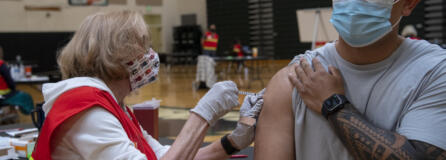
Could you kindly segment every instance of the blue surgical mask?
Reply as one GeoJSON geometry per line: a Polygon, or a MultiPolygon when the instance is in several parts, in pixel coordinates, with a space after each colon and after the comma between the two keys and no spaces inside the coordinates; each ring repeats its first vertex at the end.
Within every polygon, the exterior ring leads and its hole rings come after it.
{"type": "Polygon", "coordinates": [[[333,12],[332,17],[330,21],[332,23],[339,34],[346,43],[353,47],[364,47],[372,44],[376,42],[392,31],[393,27],[395,27],[399,22],[399,21],[392,26],[389,20],[391,15],[391,11],[394,3],[399,2],[391,2],[391,0],[334,0],[333,5],[333,12]]]}

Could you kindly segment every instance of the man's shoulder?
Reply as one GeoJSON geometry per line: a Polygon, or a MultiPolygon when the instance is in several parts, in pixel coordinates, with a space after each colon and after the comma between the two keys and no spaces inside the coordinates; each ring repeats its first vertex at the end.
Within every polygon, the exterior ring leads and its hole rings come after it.
{"type": "Polygon", "coordinates": [[[404,47],[407,47],[403,50],[402,56],[400,56],[405,63],[410,63],[411,65],[409,66],[420,68],[418,67],[429,69],[427,70],[436,69],[440,69],[444,70],[446,62],[446,50],[437,45],[424,40],[418,40],[406,39],[407,43],[404,47]]]}
{"type": "Polygon", "coordinates": [[[290,65],[283,68],[277,72],[276,73],[271,79],[268,84],[266,88],[267,88],[266,95],[272,96],[278,99],[284,100],[288,99],[291,100],[291,96],[292,88],[294,88],[294,87],[291,83],[288,78],[289,75],[296,76],[294,70],[294,65],[290,65]]]}
{"type": "MultiPolygon", "coordinates": [[[[319,48],[312,50],[308,50],[301,54],[296,55],[289,64],[289,65],[293,64],[298,63],[300,59],[304,58],[311,63],[311,60],[317,56],[323,57],[325,60],[328,59],[333,58],[333,54],[336,53],[336,49],[335,48],[334,43],[327,43],[327,44],[319,48]]],[[[321,63],[325,63],[322,59],[321,63]]]]}
{"type": "Polygon", "coordinates": [[[268,86],[270,88],[272,88],[282,93],[287,92],[291,93],[292,89],[291,90],[283,89],[286,88],[293,88],[293,87],[288,78],[288,76],[293,75],[291,76],[296,76],[294,70],[294,65],[298,63],[300,59],[305,58],[311,65],[311,60],[316,57],[322,57],[322,59],[319,59],[323,65],[327,70],[327,64],[326,59],[331,57],[331,55],[335,49],[333,43],[328,43],[322,47],[318,48],[314,50],[309,50],[302,54],[299,54],[294,57],[291,61],[288,66],[286,66],[277,72],[276,73],[272,78],[268,86]]]}
{"type": "Polygon", "coordinates": [[[415,54],[424,55],[437,54],[441,54],[446,55],[446,50],[440,47],[439,45],[431,43],[425,40],[420,40],[406,39],[407,46],[406,50],[415,54]]]}

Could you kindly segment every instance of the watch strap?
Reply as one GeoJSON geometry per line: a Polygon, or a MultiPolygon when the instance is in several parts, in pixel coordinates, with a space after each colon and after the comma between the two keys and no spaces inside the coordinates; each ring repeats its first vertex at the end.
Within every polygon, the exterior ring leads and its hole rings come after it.
{"type": "Polygon", "coordinates": [[[322,110],[321,108],[321,112],[324,118],[325,117],[327,120],[328,118],[328,113],[329,115],[328,110],[326,105],[323,105],[322,110]]]}
{"type": "Polygon", "coordinates": [[[232,155],[234,153],[239,152],[239,150],[237,148],[233,147],[231,143],[228,138],[228,134],[227,134],[221,138],[221,143],[223,148],[228,155],[232,155]]]}

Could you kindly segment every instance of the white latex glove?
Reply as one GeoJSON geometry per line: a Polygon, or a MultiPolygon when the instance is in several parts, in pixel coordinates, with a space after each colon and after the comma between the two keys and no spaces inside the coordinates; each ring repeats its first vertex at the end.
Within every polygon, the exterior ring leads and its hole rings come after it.
{"type": "Polygon", "coordinates": [[[220,117],[224,115],[228,112],[232,110],[232,108],[239,105],[238,98],[238,91],[237,87],[235,83],[231,81],[226,81],[222,82],[219,82],[213,85],[213,87],[206,93],[204,97],[202,97],[196,106],[191,111],[199,115],[204,118],[212,127],[220,117]]]}
{"type": "MultiPolygon", "coordinates": [[[[255,134],[255,124],[253,125],[248,125],[244,123],[240,123],[240,119],[235,130],[228,136],[236,146],[233,146],[240,150],[245,148],[247,147],[253,142],[255,134]]],[[[252,118],[256,120],[263,106],[263,95],[265,91],[265,89],[264,89],[255,95],[247,95],[244,100],[244,101],[240,110],[240,117],[247,117],[252,118]]]]}

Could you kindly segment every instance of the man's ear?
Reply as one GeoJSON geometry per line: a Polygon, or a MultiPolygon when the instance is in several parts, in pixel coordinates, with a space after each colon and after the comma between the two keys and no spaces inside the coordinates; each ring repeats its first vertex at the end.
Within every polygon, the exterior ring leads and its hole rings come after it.
{"type": "Polygon", "coordinates": [[[420,1],[421,0],[401,0],[404,1],[403,12],[403,16],[409,16],[413,10],[417,5],[420,1]]]}

